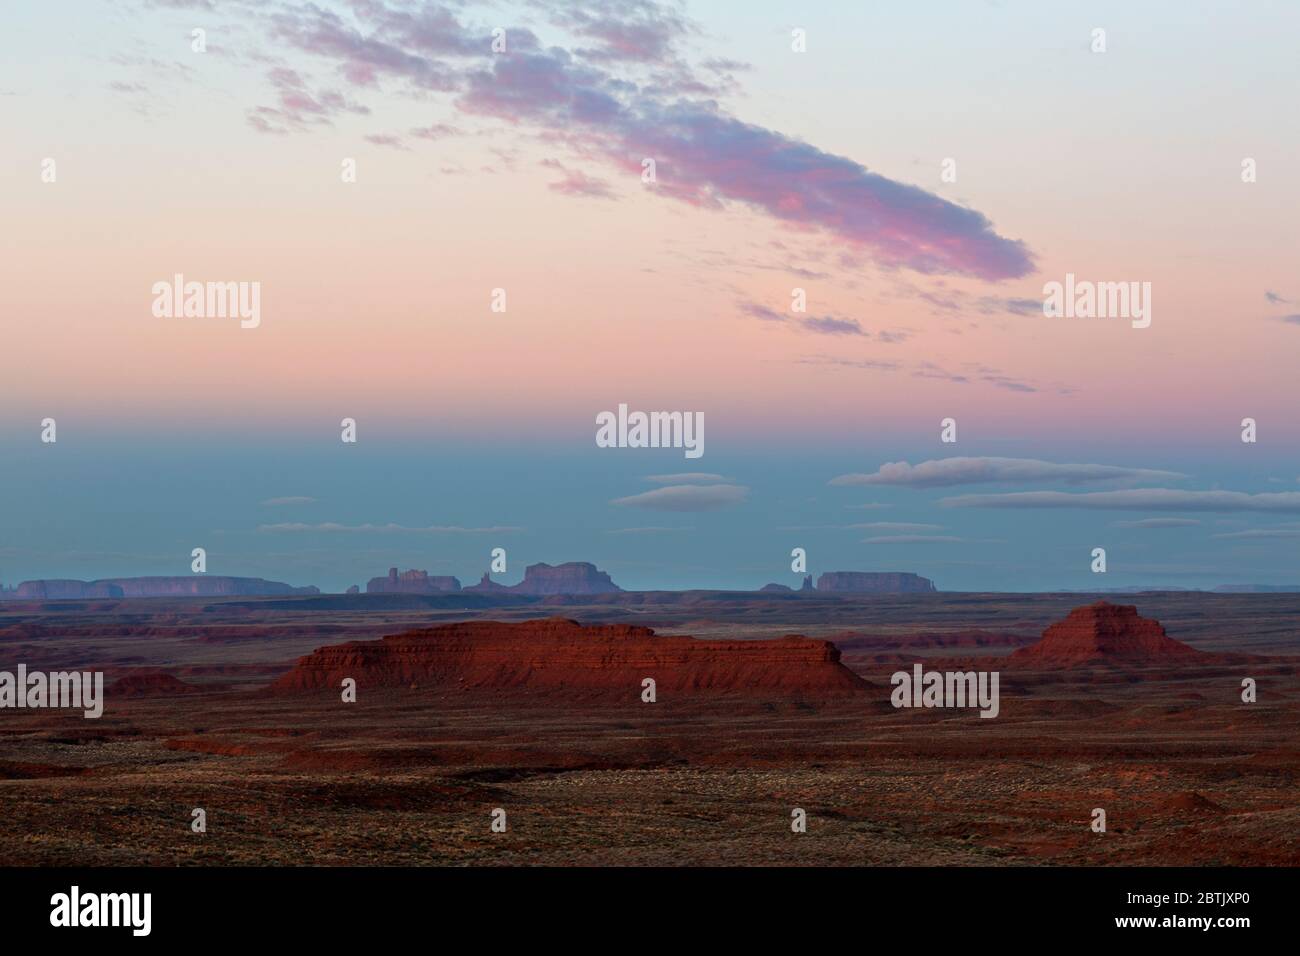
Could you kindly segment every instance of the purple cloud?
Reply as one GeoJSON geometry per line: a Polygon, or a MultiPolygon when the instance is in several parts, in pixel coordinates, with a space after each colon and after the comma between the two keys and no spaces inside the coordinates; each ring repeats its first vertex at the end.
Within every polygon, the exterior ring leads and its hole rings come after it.
{"type": "Polygon", "coordinates": [[[853,335],[862,336],[867,334],[860,326],[856,320],[848,319],[839,319],[828,316],[823,317],[808,317],[801,320],[800,324],[805,328],[822,334],[839,335],[853,335]]]}
{"type": "Polygon", "coordinates": [[[689,32],[688,23],[672,11],[654,4],[634,5],[605,2],[586,9],[570,3],[556,7],[561,22],[570,28],[576,36],[597,41],[598,49],[581,51],[585,57],[595,60],[619,60],[646,63],[664,63],[672,60],[674,43],[689,32]]]}
{"type": "MultiPolygon", "coordinates": [[[[380,0],[357,0],[353,22],[313,4],[282,8],[270,17],[273,38],[333,61],[343,78],[359,87],[375,86],[381,77],[397,78],[422,91],[456,92],[456,106],[467,114],[531,126],[639,177],[645,157],[657,161],[657,193],[705,210],[741,204],[800,231],[821,233],[841,243],[845,255],[929,274],[957,274],[992,280],[1025,276],[1035,268],[1025,244],[999,236],[985,215],[874,172],[853,160],[732,117],[706,95],[715,87],[695,77],[672,48],[692,27],[668,7],[625,4],[619,0],[542,8],[577,37],[597,41],[597,51],[543,48],[529,29],[506,29],[507,53],[491,53],[491,31],[469,29],[441,3],[424,3],[395,10],[380,0]],[[647,64],[660,69],[644,86],[612,70],[647,64]]],[[[319,114],[312,105],[335,108],[318,97],[302,99],[294,92],[290,110],[283,89],[280,110],[294,118],[319,114]]],[[[276,113],[263,107],[254,113],[268,126],[276,113]]]]}
{"type": "Polygon", "coordinates": [[[842,319],[829,316],[787,316],[761,304],[749,302],[741,302],[740,307],[742,312],[762,321],[784,323],[789,321],[809,331],[821,334],[867,336],[869,335],[855,319],[842,319]]]}
{"type": "Polygon", "coordinates": [[[365,115],[370,113],[369,107],[351,101],[343,94],[333,90],[311,91],[306,81],[297,71],[282,66],[268,70],[268,78],[278,94],[278,107],[258,107],[248,115],[248,122],[260,132],[286,132],[290,129],[303,129],[313,124],[330,124],[332,115],[344,112],[365,115]]]}
{"type": "Polygon", "coordinates": [[[414,128],[410,130],[410,134],[415,137],[430,140],[438,140],[460,135],[461,131],[457,128],[448,124],[437,123],[426,127],[414,128]]]}
{"type": "Polygon", "coordinates": [[[560,180],[548,184],[549,189],[566,195],[592,198],[611,199],[616,198],[606,181],[588,175],[579,170],[569,169],[556,160],[543,160],[542,165],[556,169],[563,175],[560,180]]]}
{"type": "Polygon", "coordinates": [[[400,137],[392,134],[369,134],[363,137],[367,141],[375,145],[403,150],[408,149],[400,137]]]}

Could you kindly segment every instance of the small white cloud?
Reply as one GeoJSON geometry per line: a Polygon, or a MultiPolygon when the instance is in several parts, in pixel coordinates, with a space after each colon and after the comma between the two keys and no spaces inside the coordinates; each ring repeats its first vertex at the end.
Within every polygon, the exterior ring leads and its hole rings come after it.
{"type": "Polygon", "coordinates": [[[717,510],[735,505],[744,501],[748,493],[747,486],[725,485],[673,485],[634,495],[613,500],[611,504],[622,507],[636,507],[663,511],[692,512],[717,510]]]}
{"type": "Polygon", "coordinates": [[[646,476],[645,480],[656,483],[664,484],[702,483],[715,482],[730,482],[732,479],[714,473],[678,473],[646,476]]]}

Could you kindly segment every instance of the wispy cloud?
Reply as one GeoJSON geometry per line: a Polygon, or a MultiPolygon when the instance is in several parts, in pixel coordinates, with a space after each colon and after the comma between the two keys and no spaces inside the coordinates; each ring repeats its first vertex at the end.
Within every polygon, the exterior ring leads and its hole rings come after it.
{"type": "Polygon", "coordinates": [[[561,179],[547,185],[550,190],[571,196],[605,199],[616,199],[615,195],[607,181],[591,176],[579,170],[569,168],[556,160],[543,160],[542,165],[558,170],[562,175],[561,179]]]}
{"type": "Polygon", "coordinates": [[[807,317],[800,320],[800,324],[805,328],[821,334],[862,336],[867,334],[854,319],[841,319],[829,316],[807,317]]]}
{"type": "Polygon", "coordinates": [[[1181,518],[1147,518],[1138,520],[1113,522],[1112,526],[1118,528],[1149,529],[1162,529],[1180,527],[1200,526],[1202,522],[1197,519],[1181,518]]]}
{"type": "Polygon", "coordinates": [[[713,482],[728,482],[732,480],[719,474],[709,473],[691,472],[693,473],[681,473],[654,475],[646,476],[644,480],[656,483],[663,484],[698,483],[713,482]]]}
{"type": "Polygon", "coordinates": [[[870,334],[855,320],[838,318],[832,316],[811,316],[796,314],[787,315],[757,303],[745,302],[739,306],[743,313],[764,322],[781,323],[802,328],[808,331],[820,334],[866,336],[870,334]]]}
{"type": "Polygon", "coordinates": [[[1300,529],[1284,528],[1271,528],[1269,529],[1253,529],[1234,532],[1213,534],[1210,538],[1219,539],[1264,539],[1287,538],[1300,538],[1300,529]]]}
{"type": "Polygon", "coordinates": [[[330,125],[333,117],[341,113],[365,115],[371,113],[368,107],[352,100],[343,93],[333,89],[311,90],[305,77],[295,70],[285,67],[275,67],[267,73],[268,78],[277,95],[277,106],[259,106],[248,113],[248,121],[258,132],[279,133],[305,129],[315,125],[330,125]]]}
{"type": "Polygon", "coordinates": [[[847,525],[847,529],[858,530],[869,530],[907,532],[921,532],[942,530],[944,526],[935,524],[903,522],[869,522],[847,525]]]}
{"type": "Polygon", "coordinates": [[[923,488],[999,482],[1013,483],[1054,482],[1073,484],[1108,481],[1125,481],[1132,482],[1182,479],[1186,476],[1176,472],[1092,464],[1059,464],[1040,460],[993,457],[954,457],[923,462],[914,466],[905,461],[887,463],[871,474],[855,473],[838,476],[829,481],[830,485],[885,485],[923,488]]]}
{"type": "Polygon", "coordinates": [[[314,503],[317,499],[313,497],[303,496],[284,496],[267,499],[261,502],[261,505],[266,506],[300,505],[314,503]]]}
{"type": "MultiPolygon", "coordinates": [[[[865,359],[855,359],[838,356],[817,355],[801,357],[793,360],[796,364],[815,365],[830,368],[854,369],[884,372],[910,372],[913,378],[933,379],[964,385],[984,383],[1008,390],[1023,393],[1037,393],[1040,387],[1005,375],[997,370],[975,364],[968,373],[950,371],[927,361],[909,367],[893,360],[865,359]]],[[[876,340],[886,344],[906,340],[907,333],[877,333],[876,340]]]]}
{"type": "Polygon", "coordinates": [[[647,526],[643,527],[635,527],[616,529],[610,529],[605,533],[621,535],[662,534],[684,532],[694,530],[690,527],[647,526]]]}
{"type": "Polygon", "coordinates": [[[368,142],[374,145],[402,150],[408,149],[401,137],[394,134],[369,134],[362,137],[368,142]]]}
{"type": "Polygon", "coordinates": [[[406,526],[394,523],[349,525],[330,522],[313,524],[301,523],[281,523],[260,525],[257,531],[279,533],[284,532],[365,533],[438,534],[489,534],[523,532],[525,528],[514,526],[472,527],[452,526],[406,526]]]}
{"type": "Polygon", "coordinates": [[[434,141],[461,135],[462,131],[456,127],[443,123],[437,123],[424,127],[419,127],[410,129],[410,135],[422,139],[434,141]]]}
{"type": "Polygon", "coordinates": [[[1226,491],[1188,491],[1160,488],[1080,493],[1054,492],[1049,491],[960,496],[942,499],[940,504],[950,507],[1036,509],[1164,510],[1168,511],[1300,513],[1300,492],[1263,493],[1255,494],[1226,491]]]}
{"type": "Polygon", "coordinates": [[[614,499],[611,504],[621,507],[632,507],[675,512],[693,512],[718,510],[740,504],[746,499],[749,489],[743,486],[724,484],[708,485],[673,485],[630,496],[614,499]]]}

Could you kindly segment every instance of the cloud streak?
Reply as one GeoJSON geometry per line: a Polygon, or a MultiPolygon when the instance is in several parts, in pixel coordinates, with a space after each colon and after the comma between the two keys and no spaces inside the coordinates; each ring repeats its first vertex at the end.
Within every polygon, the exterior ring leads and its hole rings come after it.
{"type": "Polygon", "coordinates": [[[1300,513],[1300,492],[1265,493],[1255,494],[1226,491],[1189,491],[1161,488],[1080,493],[1054,492],[1049,491],[959,496],[941,499],[940,504],[948,507],[1033,509],[1155,510],[1222,513],[1237,512],[1300,513]]]}
{"type": "Polygon", "coordinates": [[[675,512],[697,512],[718,510],[740,504],[746,499],[749,489],[743,486],[722,484],[700,486],[692,485],[672,485],[630,496],[614,499],[611,504],[621,507],[632,507],[675,512]]]}
{"type": "Polygon", "coordinates": [[[646,476],[645,480],[653,483],[664,484],[699,483],[708,482],[728,482],[732,480],[719,474],[709,473],[692,472],[688,473],[663,474],[646,476]]]}
{"type": "Polygon", "coordinates": [[[332,533],[398,533],[421,534],[488,534],[522,532],[525,528],[513,526],[473,527],[451,526],[406,526],[394,523],[350,525],[330,522],[314,524],[291,522],[260,525],[257,531],[275,533],[298,533],[309,532],[332,533]]]}
{"type": "Polygon", "coordinates": [[[1138,520],[1113,522],[1112,526],[1118,528],[1147,529],[1164,529],[1178,527],[1200,526],[1202,522],[1198,519],[1178,518],[1148,518],[1138,520]]]}
{"type": "Polygon", "coordinates": [[[908,532],[919,532],[938,531],[943,529],[942,525],[922,523],[902,522],[869,522],[848,525],[847,528],[854,530],[866,530],[908,532]]]}
{"type": "Polygon", "coordinates": [[[1040,460],[993,457],[955,457],[922,462],[914,466],[905,461],[886,463],[872,474],[854,473],[835,477],[828,484],[837,486],[883,485],[919,488],[946,487],[966,484],[1052,482],[1075,484],[1108,481],[1163,481],[1180,479],[1186,476],[1176,472],[1092,464],[1059,464],[1040,460]]]}

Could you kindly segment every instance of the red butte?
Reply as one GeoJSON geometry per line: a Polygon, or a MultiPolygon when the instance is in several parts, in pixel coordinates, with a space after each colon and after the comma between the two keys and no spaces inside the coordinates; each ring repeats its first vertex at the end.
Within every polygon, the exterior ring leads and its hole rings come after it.
{"type": "Polygon", "coordinates": [[[1140,616],[1134,605],[1115,605],[1103,600],[1073,610],[1065,619],[1049,626],[1038,642],[1015,651],[1009,659],[1014,663],[1055,666],[1100,662],[1142,662],[1181,661],[1202,657],[1201,652],[1166,635],[1164,628],[1158,621],[1140,616]]]}
{"type": "Polygon", "coordinates": [[[296,692],[339,687],[344,678],[355,678],[358,688],[439,686],[462,689],[518,689],[611,693],[638,699],[643,678],[654,678],[659,696],[674,692],[736,693],[757,696],[840,696],[865,692],[869,687],[840,662],[840,653],[831,642],[791,636],[768,640],[698,640],[688,636],[656,636],[651,628],[625,625],[583,625],[562,617],[518,623],[472,622],[443,625],[388,636],[376,641],[357,641],[320,648],[306,656],[272,686],[274,692],[296,692]]]}

